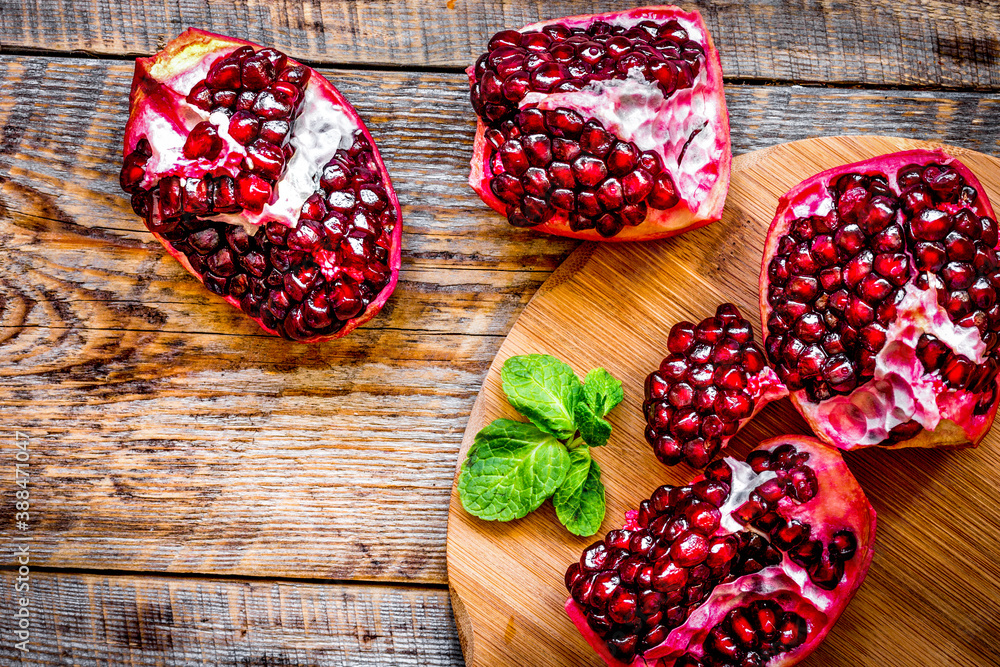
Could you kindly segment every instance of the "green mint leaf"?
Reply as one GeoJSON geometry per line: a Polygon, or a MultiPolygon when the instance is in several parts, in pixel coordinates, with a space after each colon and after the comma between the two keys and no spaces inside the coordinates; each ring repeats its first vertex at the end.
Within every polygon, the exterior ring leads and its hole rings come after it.
{"type": "Polygon", "coordinates": [[[585,379],[583,387],[583,394],[586,401],[599,417],[603,417],[622,401],[624,397],[622,383],[616,379],[604,368],[595,368],[588,373],[585,379]]]}
{"type": "Polygon", "coordinates": [[[498,419],[482,429],[477,435],[460,472],[458,488],[462,505],[469,513],[486,520],[508,521],[523,517],[540,506],[564,481],[570,466],[570,458],[565,446],[553,437],[530,424],[504,419],[498,419]]]}
{"type": "Polygon", "coordinates": [[[511,405],[540,429],[562,440],[570,439],[577,429],[574,420],[574,406],[580,401],[582,389],[580,382],[570,366],[552,356],[532,354],[512,357],[506,360],[501,371],[504,391],[511,405]]]}
{"type": "Polygon", "coordinates": [[[594,412],[589,403],[581,400],[576,405],[574,411],[575,422],[582,438],[587,444],[594,447],[606,445],[612,431],[610,423],[594,412]]]}
{"type": "Polygon", "coordinates": [[[572,503],[574,498],[578,499],[581,490],[589,472],[591,459],[590,448],[584,444],[567,452],[571,463],[562,485],[555,492],[553,499],[553,504],[560,519],[564,523],[562,512],[572,503]]]}
{"type": "Polygon", "coordinates": [[[553,503],[558,518],[572,534],[582,536],[591,536],[599,531],[605,515],[605,491],[600,479],[600,468],[596,461],[592,460],[587,446],[580,446],[569,453],[572,462],[564,484],[554,493],[553,503]]]}

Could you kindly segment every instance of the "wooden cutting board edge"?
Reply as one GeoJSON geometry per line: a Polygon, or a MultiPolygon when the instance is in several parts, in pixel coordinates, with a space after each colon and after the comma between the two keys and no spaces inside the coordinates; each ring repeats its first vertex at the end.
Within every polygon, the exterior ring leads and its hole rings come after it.
{"type": "MultiPolygon", "coordinates": [[[[492,378],[498,374],[503,363],[510,355],[507,351],[509,334],[516,330],[521,321],[530,317],[538,302],[552,291],[570,280],[587,265],[601,244],[596,242],[585,242],[570,255],[536,291],[508,333],[489,368],[472,409],[456,462],[456,473],[452,485],[446,550],[449,575],[449,592],[463,656],[468,667],[479,667],[475,657],[475,631],[464,601],[451,576],[452,569],[453,541],[455,537],[453,513],[463,512],[457,493],[458,473],[475,436],[485,423],[486,389],[492,378]]],[[[864,150],[870,141],[895,143],[899,151],[917,149],[942,149],[958,159],[970,154],[983,155],[975,151],[945,143],[882,135],[844,135],[846,136],[818,137],[778,144],[734,157],[732,164],[732,174],[753,168],[776,152],[814,147],[835,148],[832,144],[842,142],[856,144],[864,150]]],[[[803,173],[803,179],[811,175],[803,173]]],[[[881,154],[875,151],[872,156],[881,154]]]]}

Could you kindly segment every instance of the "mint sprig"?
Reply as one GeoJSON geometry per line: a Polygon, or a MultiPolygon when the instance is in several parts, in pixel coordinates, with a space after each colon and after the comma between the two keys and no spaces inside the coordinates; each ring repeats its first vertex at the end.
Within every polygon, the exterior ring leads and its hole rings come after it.
{"type": "Polygon", "coordinates": [[[505,362],[500,375],[509,403],[531,423],[499,419],[484,427],[476,436],[461,469],[458,486],[460,499],[465,510],[484,520],[508,521],[524,517],[551,497],[558,518],[574,535],[589,536],[598,532],[605,514],[604,487],[600,480],[600,468],[591,456],[591,448],[607,444],[612,426],[604,417],[623,400],[622,384],[602,368],[591,370],[582,384],[570,366],[550,355],[513,356],[505,362]]]}

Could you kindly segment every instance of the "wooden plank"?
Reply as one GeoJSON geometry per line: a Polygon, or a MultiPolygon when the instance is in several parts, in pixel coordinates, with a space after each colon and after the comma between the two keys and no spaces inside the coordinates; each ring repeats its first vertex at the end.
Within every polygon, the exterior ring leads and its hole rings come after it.
{"type": "MultiPolygon", "coordinates": [[[[0,12],[0,43],[5,48],[112,55],[153,53],[185,27],[194,26],[279,47],[294,57],[318,63],[463,68],[473,63],[495,32],[547,18],[625,8],[622,3],[610,1],[555,0],[500,3],[487,0],[455,0],[431,4],[418,0],[320,0],[310,3],[258,0],[234,3],[223,0],[179,0],[168,3],[146,0],[99,2],[92,0],[29,0],[0,12]]],[[[880,86],[946,86],[996,89],[1000,84],[1000,28],[995,5],[954,0],[848,0],[834,4],[820,0],[762,0],[755,2],[718,3],[701,9],[721,53],[726,76],[743,79],[860,84],[880,86]]]]}
{"type": "MultiPolygon", "coordinates": [[[[690,466],[665,467],[657,461],[643,435],[642,386],[647,375],[664,358],[667,332],[680,319],[697,321],[713,313],[720,302],[734,302],[760,333],[757,279],[765,237],[780,196],[811,173],[893,151],[931,147],[923,142],[877,137],[827,137],[778,146],[734,159],[732,183],[721,222],[663,242],[584,246],[567,259],[558,279],[546,283],[512,328],[490,370],[466,430],[461,458],[483,426],[500,417],[518,417],[503,394],[499,372],[504,360],[513,355],[546,352],[568,362],[580,376],[601,365],[624,383],[625,400],[609,417],[614,429],[608,446],[593,450],[606,488],[607,516],[597,537],[577,538],[560,526],[550,503],[523,519],[507,523],[482,521],[465,512],[453,490],[448,538],[448,574],[468,667],[558,667],[565,665],[596,667],[604,663],[576,630],[563,608],[567,595],[563,582],[566,567],[590,544],[623,523],[624,516],[662,484],[683,485],[693,477],[690,466]]],[[[994,428],[975,451],[868,449],[844,457],[879,516],[874,559],[868,577],[825,644],[801,665],[817,667],[963,665],[995,665],[1000,658],[1000,518],[1000,429],[994,428]]],[[[763,439],[810,431],[787,398],[766,407],[732,443],[739,460],[763,439]]],[[[956,149],[952,152],[977,174],[993,202],[1000,196],[1000,159],[956,149]]],[[[815,504],[838,502],[824,495],[822,480],[815,504]]],[[[752,594],[754,586],[747,578],[740,590],[752,594]]],[[[786,572],[798,582],[804,570],[786,572]]],[[[814,524],[812,536],[824,539],[814,524]]]]}
{"type": "Polygon", "coordinates": [[[4,639],[0,644],[0,663],[10,666],[43,667],[69,665],[80,667],[328,667],[357,666],[442,667],[463,665],[446,592],[439,589],[284,582],[41,573],[30,572],[30,592],[14,592],[15,574],[7,571],[0,580],[0,625],[4,639]],[[14,617],[21,594],[29,598],[30,621],[29,654],[15,648],[14,617]]]}
{"type": "MultiPolygon", "coordinates": [[[[277,576],[356,578],[441,583],[446,580],[444,539],[453,466],[470,408],[499,344],[538,285],[577,244],[510,228],[465,186],[473,132],[462,77],[457,74],[326,70],[329,76],[357,105],[380,143],[405,211],[403,282],[382,315],[346,339],[317,346],[294,345],[263,335],[232,308],[206,292],[153,242],[118,190],[119,153],[131,64],[87,59],[0,56],[0,73],[14,95],[0,99],[0,400],[0,443],[21,429],[33,437],[37,557],[49,566],[277,576]]],[[[736,153],[783,141],[846,131],[930,137],[996,153],[1000,136],[997,95],[731,85],[728,92],[736,153]]],[[[10,506],[0,507],[0,527],[7,528],[10,506]]],[[[0,468],[10,463],[11,451],[1,451],[0,468]]]]}

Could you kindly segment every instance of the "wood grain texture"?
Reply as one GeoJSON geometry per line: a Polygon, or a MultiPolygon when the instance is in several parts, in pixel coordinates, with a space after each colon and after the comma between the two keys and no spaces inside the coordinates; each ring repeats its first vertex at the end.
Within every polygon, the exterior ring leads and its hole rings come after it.
{"type": "MultiPolygon", "coordinates": [[[[490,362],[529,297],[577,243],[512,228],[485,207],[465,184],[474,130],[461,74],[326,70],[326,74],[354,101],[379,142],[404,209],[404,259],[401,285],[380,316],[345,339],[317,346],[294,345],[259,333],[254,324],[205,290],[162,251],[130,210],[117,181],[131,63],[83,59],[0,56],[0,80],[11,95],[0,97],[0,400],[0,439],[20,429],[31,434],[37,472],[37,557],[49,566],[227,574],[278,575],[443,583],[446,577],[444,540],[453,467],[467,416],[490,362]]],[[[928,136],[987,151],[999,150],[998,95],[733,86],[728,91],[736,153],[804,137],[849,131],[928,136]]],[[[0,537],[8,527],[7,504],[0,509],[0,537]]],[[[12,452],[2,451],[0,465],[9,463],[12,452]]]]}
{"type": "Polygon", "coordinates": [[[417,588],[208,579],[32,573],[30,583],[31,637],[27,656],[14,648],[12,615],[18,608],[13,589],[15,575],[6,571],[0,579],[0,663],[7,667],[265,667],[369,667],[377,665],[445,667],[463,664],[445,591],[417,588]]]}
{"type": "MultiPolygon", "coordinates": [[[[635,3],[564,0],[503,3],[486,0],[453,0],[429,3],[418,0],[320,0],[310,3],[258,0],[234,3],[223,0],[117,0],[111,3],[94,0],[5,0],[0,13],[0,43],[4,48],[79,51],[97,55],[150,54],[190,25],[281,48],[296,58],[324,64],[359,64],[380,66],[464,68],[473,63],[495,31],[521,26],[545,18],[629,8],[635,3]]],[[[754,2],[679,3],[688,8],[700,8],[719,49],[725,74],[730,78],[891,86],[937,86],[991,89],[1000,88],[1000,25],[994,3],[936,0],[918,3],[889,0],[850,0],[834,3],[817,0],[762,0],[754,2]]]]}
{"type": "MultiPolygon", "coordinates": [[[[675,238],[653,243],[587,245],[569,258],[552,283],[544,285],[514,325],[492,365],[465,434],[460,461],[480,428],[497,417],[518,418],[502,393],[499,371],[505,359],[515,354],[552,353],[570,364],[580,376],[601,365],[624,382],[625,400],[609,417],[614,429],[609,445],[596,450],[609,506],[601,534],[622,524],[624,515],[661,484],[682,484],[696,474],[686,466],[668,468],[658,463],[643,437],[642,388],[646,374],[660,364],[669,327],[681,319],[700,321],[726,300],[736,303],[759,332],[757,283],[764,239],[779,197],[804,177],[833,166],[927,144],[891,138],[816,138],[744,155],[734,160],[730,193],[721,222],[675,238]]],[[[1000,498],[1000,433],[995,428],[975,451],[859,451],[845,457],[879,515],[875,559],[866,582],[824,644],[802,665],[923,667],[927,665],[994,665],[1000,661],[1000,498]]],[[[560,526],[550,503],[521,520],[504,524],[481,521],[464,512],[453,489],[448,538],[449,581],[469,667],[512,665],[598,665],[602,662],[573,627],[564,610],[564,571],[595,538],[575,538],[560,526]]],[[[733,440],[732,449],[741,458],[764,437],[810,431],[786,399],[770,405],[733,440]]],[[[954,153],[979,176],[993,202],[1000,196],[1000,159],[956,149],[954,153]]]]}

